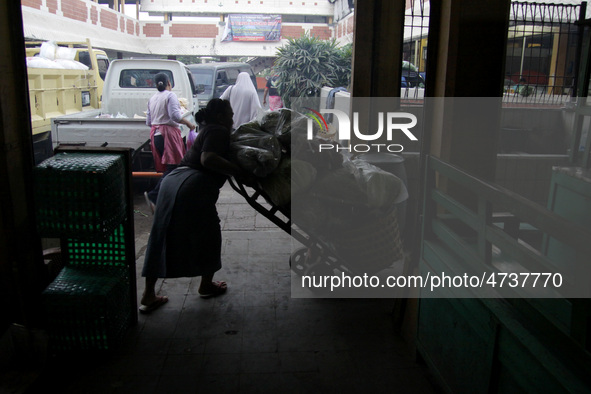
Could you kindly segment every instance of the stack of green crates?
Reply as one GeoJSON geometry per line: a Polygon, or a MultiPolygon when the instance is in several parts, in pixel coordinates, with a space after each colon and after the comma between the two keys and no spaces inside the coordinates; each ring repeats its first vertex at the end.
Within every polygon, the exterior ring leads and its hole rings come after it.
{"type": "Polygon", "coordinates": [[[130,280],[129,265],[133,255],[127,248],[125,229],[127,212],[124,156],[119,154],[103,153],[70,152],[60,153],[38,165],[34,171],[37,226],[42,237],[61,239],[62,251],[66,266],[42,294],[42,301],[46,314],[46,324],[52,348],[58,352],[95,350],[108,351],[118,346],[131,320],[131,303],[130,280]]]}
{"type": "Polygon", "coordinates": [[[123,280],[119,277],[97,271],[92,272],[88,270],[67,266],[60,273],[43,294],[43,304],[47,313],[46,323],[48,328],[52,349],[57,352],[96,350],[107,351],[119,346],[125,331],[129,324],[129,312],[120,305],[129,297],[129,291],[123,280]]]}
{"type": "Polygon", "coordinates": [[[114,273],[126,272],[129,263],[127,258],[124,227],[121,223],[114,231],[104,238],[94,239],[71,237],[66,238],[62,251],[65,254],[66,260],[70,266],[85,267],[101,267],[114,273]]]}
{"type": "Polygon", "coordinates": [[[117,228],[126,215],[125,181],[124,172],[125,167],[122,155],[74,152],[72,153],[59,153],[39,164],[34,170],[35,196],[38,230],[46,237],[58,237],[69,236],[94,238],[107,235],[117,228]]]}

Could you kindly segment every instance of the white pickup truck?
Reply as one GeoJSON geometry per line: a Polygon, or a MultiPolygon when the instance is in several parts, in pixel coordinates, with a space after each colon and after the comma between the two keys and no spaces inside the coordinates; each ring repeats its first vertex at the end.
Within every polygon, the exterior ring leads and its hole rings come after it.
{"type": "MultiPolygon", "coordinates": [[[[154,81],[155,75],[162,72],[168,74],[172,84],[172,90],[177,96],[187,111],[187,115],[195,113],[198,108],[196,91],[188,68],[182,62],[171,60],[147,59],[124,59],[113,61],[110,65],[105,79],[101,109],[57,117],[53,119],[51,132],[54,147],[68,145],[94,147],[103,146],[132,148],[135,153],[149,145],[150,129],[145,123],[145,115],[148,99],[157,92],[154,81]]],[[[182,124],[181,129],[183,136],[188,135],[188,128],[182,124]]]]}

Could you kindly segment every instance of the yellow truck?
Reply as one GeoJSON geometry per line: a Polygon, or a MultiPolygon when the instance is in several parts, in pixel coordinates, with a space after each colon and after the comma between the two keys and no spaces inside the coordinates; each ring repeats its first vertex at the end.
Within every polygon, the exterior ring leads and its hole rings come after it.
{"type": "MultiPolygon", "coordinates": [[[[105,75],[109,66],[109,58],[104,51],[91,48],[90,40],[84,42],[63,42],[51,43],[58,48],[70,48],[71,60],[84,64],[89,69],[47,68],[41,60],[43,42],[37,42],[31,41],[25,42],[27,60],[28,82],[30,97],[31,119],[35,157],[35,165],[52,155],[51,124],[52,119],[57,117],[100,108],[105,75]]],[[[51,59],[48,64],[52,68],[51,59]]]]}

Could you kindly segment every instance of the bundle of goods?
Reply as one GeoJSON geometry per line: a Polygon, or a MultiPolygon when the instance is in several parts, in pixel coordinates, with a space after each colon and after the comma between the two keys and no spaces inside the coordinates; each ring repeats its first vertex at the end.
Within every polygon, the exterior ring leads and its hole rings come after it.
{"type": "Polygon", "coordinates": [[[406,197],[406,189],[401,179],[361,159],[347,157],[335,150],[321,149],[322,144],[328,142],[320,138],[315,123],[311,121],[313,138],[308,137],[309,117],[287,109],[268,112],[258,119],[241,126],[231,134],[231,159],[248,172],[257,177],[259,186],[270,204],[289,209],[293,223],[319,238],[323,238],[335,248],[346,251],[345,255],[356,261],[363,261],[363,269],[374,271],[385,268],[402,255],[394,205],[406,197]],[[368,239],[375,243],[370,248],[366,248],[368,239]]]}
{"type": "Polygon", "coordinates": [[[258,177],[264,177],[268,175],[278,167],[281,157],[281,146],[276,137],[261,130],[257,122],[253,122],[241,125],[231,136],[230,153],[240,167],[258,177]]]}
{"type": "Polygon", "coordinates": [[[76,49],[72,48],[58,46],[54,41],[48,41],[41,44],[39,55],[32,57],[27,57],[27,68],[43,68],[88,70],[89,67],[75,60],[76,53],[76,49]]]}
{"type": "Polygon", "coordinates": [[[309,140],[307,136],[308,117],[288,109],[281,110],[265,113],[261,118],[241,126],[232,133],[231,151],[232,159],[246,171],[258,177],[260,185],[275,205],[282,206],[288,204],[293,196],[300,195],[307,190],[312,197],[377,208],[387,208],[403,192],[404,186],[401,180],[394,175],[384,171],[360,159],[350,159],[333,150],[320,150],[323,140],[315,136],[309,140]]]}

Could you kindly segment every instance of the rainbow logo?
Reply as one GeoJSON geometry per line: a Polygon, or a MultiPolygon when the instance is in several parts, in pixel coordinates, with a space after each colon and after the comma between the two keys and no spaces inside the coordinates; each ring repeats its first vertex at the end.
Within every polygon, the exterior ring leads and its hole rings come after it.
{"type": "Polygon", "coordinates": [[[303,107],[307,110],[311,112],[305,115],[311,118],[317,123],[321,130],[325,131],[326,133],[328,130],[328,126],[326,121],[322,115],[318,112],[308,107],[303,107]]]}

